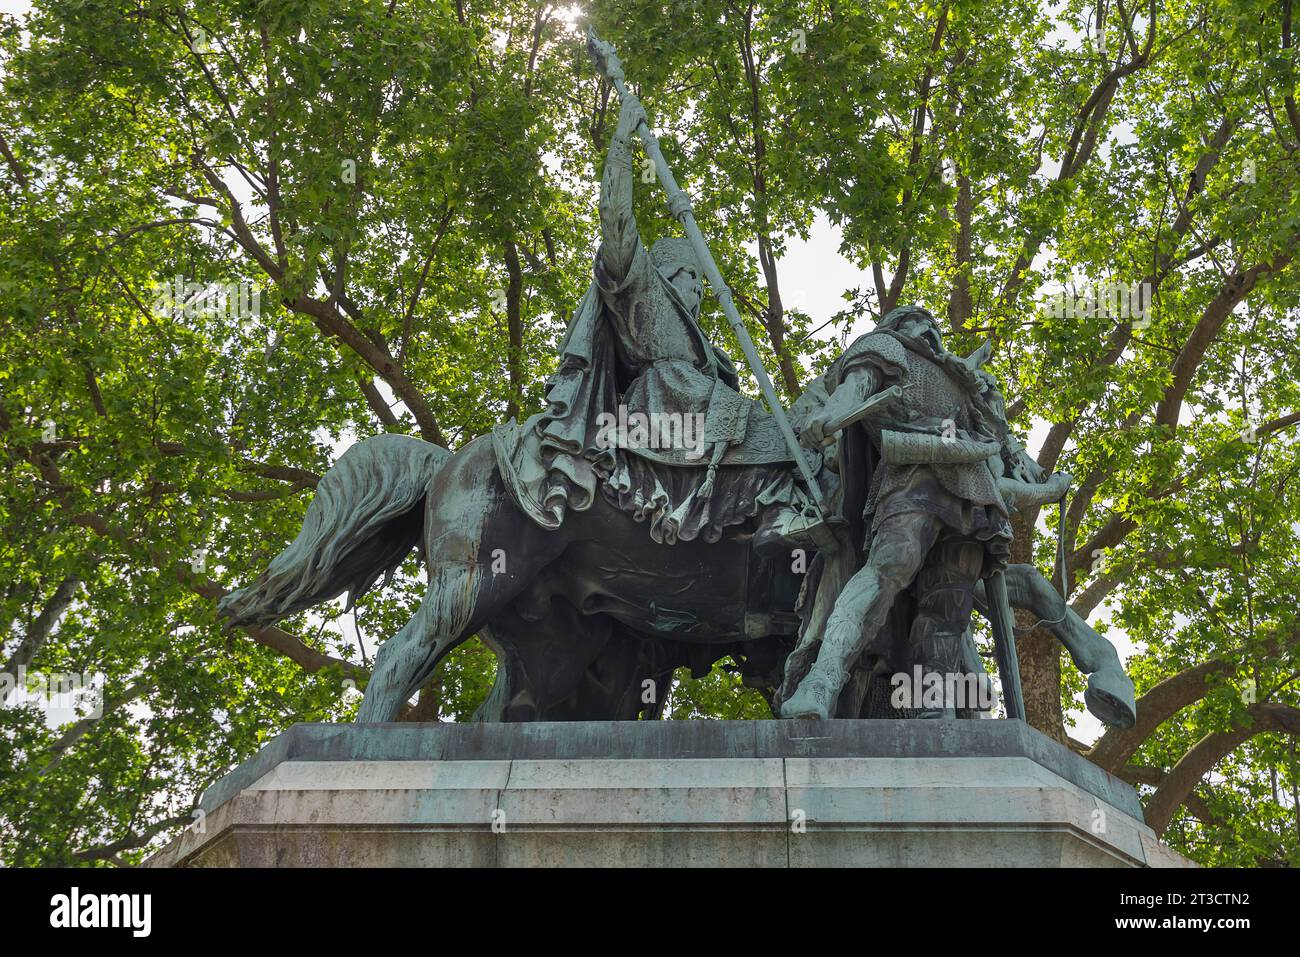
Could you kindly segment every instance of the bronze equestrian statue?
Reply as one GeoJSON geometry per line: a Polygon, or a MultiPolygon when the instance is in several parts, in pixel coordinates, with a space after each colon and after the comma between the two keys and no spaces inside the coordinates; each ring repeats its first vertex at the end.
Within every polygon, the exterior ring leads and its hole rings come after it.
{"type": "MultiPolygon", "coordinates": [[[[590,286],[570,323],[541,413],[474,439],[454,453],[406,435],[382,435],[356,444],[322,478],[299,535],[253,582],[223,598],[218,610],[234,624],[269,624],[347,592],[351,604],[419,547],[429,575],[422,603],[412,618],[379,649],[357,721],[391,722],[452,649],[477,633],[498,656],[497,678],[477,720],[507,721],[652,718],[660,716],[675,668],[689,667],[697,677],[728,656],[775,711],[786,717],[978,716],[968,704],[899,708],[888,703],[891,673],[983,673],[969,627],[973,607],[994,621],[1008,712],[1016,717],[1019,697],[1009,608],[1025,608],[1063,642],[1089,681],[1086,705],[1109,726],[1133,725],[1133,689],[1112,646],[1079,618],[1033,566],[1007,564],[1010,513],[1018,503],[1058,500],[1069,478],[1044,475],[1011,437],[995,381],[981,367],[987,349],[966,360],[945,352],[934,320],[915,306],[896,310],[857,342],[792,406],[793,430],[757,366],[769,409],[739,393],[735,366],[705,337],[697,321],[706,277],[731,313],[730,296],[654,141],[641,104],[624,90],[613,50],[596,46],[597,60],[624,94],[600,186],[601,240],[590,286]],[[689,236],[643,244],[633,218],[631,136],[644,139],[689,236]]],[[[753,369],[758,362],[746,335],[740,339],[753,369]]]]}

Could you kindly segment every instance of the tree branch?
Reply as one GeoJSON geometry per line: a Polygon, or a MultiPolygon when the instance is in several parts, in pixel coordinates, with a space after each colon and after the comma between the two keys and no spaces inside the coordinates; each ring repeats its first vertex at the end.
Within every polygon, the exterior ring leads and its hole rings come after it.
{"type": "Polygon", "coordinates": [[[1260,734],[1272,732],[1300,735],[1300,709],[1275,703],[1263,702],[1250,706],[1247,710],[1252,720],[1249,726],[1209,733],[1183,755],[1147,803],[1144,813],[1148,824],[1159,836],[1167,829],[1179,807],[1187,801],[1197,783],[1225,757],[1246,741],[1260,734]]]}
{"type": "Polygon", "coordinates": [[[82,583],[79,579],[68,575],[59,584],[51,597],[25,632],[23,637],[17,648],[4,665],[3,672],[17,677],[18,669],[29,665],[46,641],[52,629],[71,603],[82,583]]]}

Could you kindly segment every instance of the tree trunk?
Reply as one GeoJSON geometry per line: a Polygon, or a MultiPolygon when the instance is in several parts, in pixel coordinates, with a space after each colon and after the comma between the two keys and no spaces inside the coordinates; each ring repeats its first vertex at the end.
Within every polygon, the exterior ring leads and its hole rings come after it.
{"type": "MultiPolygon", "coordinates": [[[[1055,638],[1043,628],[1035,628],[1027,633],[1017,636],[1017,648],[1026,716],[1026,720],[1030,725],[1063,745],[1068,745],[1060,694],[1061,668],[1061,648],[1055,638]]],[[[1013,532],[1012,562],[1032,564],[1032,530],[1017,514],[1012,519],[1013,532]]],[[[1015,621],[1018,630],[1032,627],[1037,620],[1030,612],[1016,610],[1015,621]]]]}
{"type": "Polygon", "coordinates": [[[506,290],[506,306],[509,343],[507,359],[510,393],[505,419],[518,418],[522,402],[524,373],[523,366],[522,272],[517,246],[512,238],[504,241],[504,252],[508,275],[508,284],[506,290]]]}

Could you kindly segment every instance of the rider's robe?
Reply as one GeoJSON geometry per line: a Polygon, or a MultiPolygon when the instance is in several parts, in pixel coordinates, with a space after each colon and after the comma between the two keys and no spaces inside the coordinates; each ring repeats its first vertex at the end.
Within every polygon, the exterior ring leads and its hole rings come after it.
{"type": "Polygon", "coordinates": [[[608,275],[598,254],[592,282],[571,322],[561,346],[559,367],[546,385],[546,409],[518,427],[512,421],[494,431],[498,462],[508,487],[528,515],[546,528],[559,528],[568,509],[589,509],[599,489],[609,502],[649,524],[653,540],[669,543],[701,537],[715,542],[727,526],[743,523],[767,508],[784,504],[802,506],[806,497],[793,478],[789,455],[771,414],[738,392],[734,365],[708,342],[686,304],[638,240],[630,270],[620,281],[608,275]],[[703,416],[703,447],[602,447],[598,417],[603,411],[616,416],[620,403],[627,413],[673,413],[703,416]]]}

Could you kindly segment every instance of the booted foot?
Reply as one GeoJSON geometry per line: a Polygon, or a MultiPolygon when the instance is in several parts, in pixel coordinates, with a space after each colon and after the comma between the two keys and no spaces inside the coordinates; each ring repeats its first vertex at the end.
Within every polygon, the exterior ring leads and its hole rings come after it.
{"type": "Polygon", "coordinates": [[[784,557],[794,548],[822,551],[833,549],[835,545],[834,531],[847,527],[847,522],[839,516],[822,517],[816,510],[811,508],[801,512],[785,508],[775,520],[759,529],[753,539],[754,550],[765,557],[784,557]]]}
{"type": "Polygon", "coordinates": [[[827,719],[838,695],[838,689],[833,688],[829,680],[815,670],[807,675],[793,696],[782,704],[781,717],[787,719],[827,719]]]}

